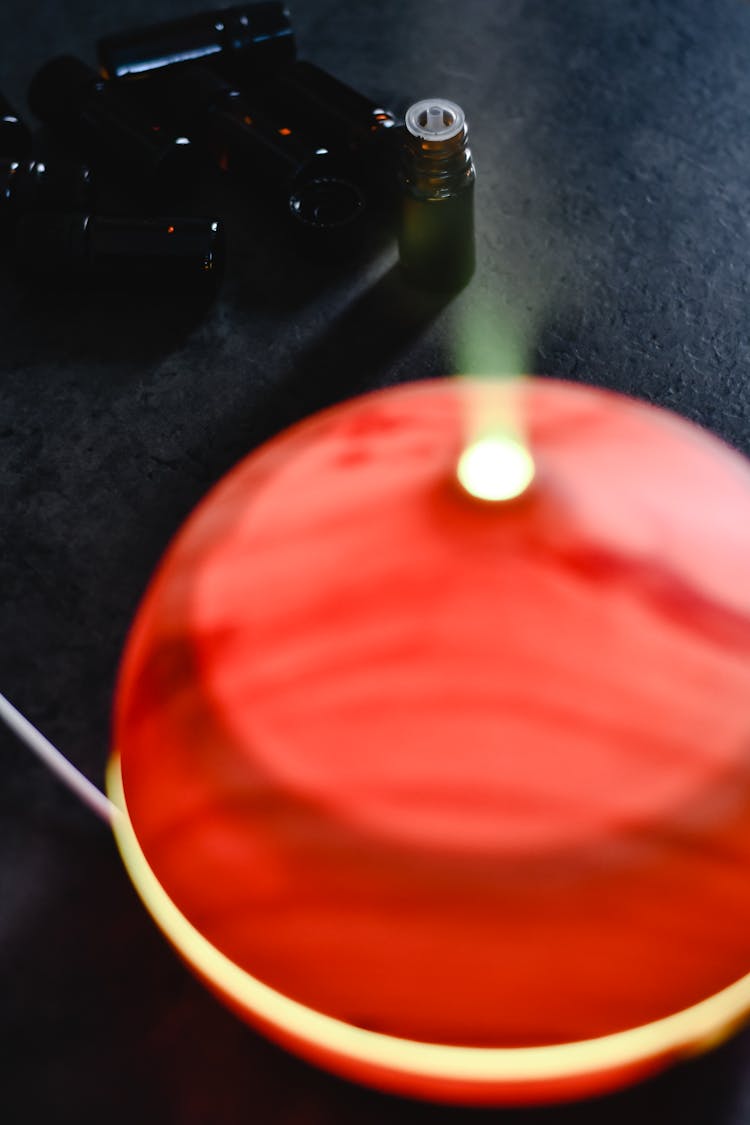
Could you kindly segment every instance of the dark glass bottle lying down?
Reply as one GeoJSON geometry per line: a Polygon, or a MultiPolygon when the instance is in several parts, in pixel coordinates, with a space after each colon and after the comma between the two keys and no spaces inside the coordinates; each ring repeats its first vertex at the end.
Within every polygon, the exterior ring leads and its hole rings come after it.
{"type": "Polygon", "coordinates": [[[76,214],[45,213],[24,216],[18,223],[16,241],[17,260],[21,272],[38,280],[149,291],[165,289],[169,292],[190,292],[211,296],[220,281],[224,264],[224,239],[221,223],[217,220],[194,218],[107,217],[76,214]]]}

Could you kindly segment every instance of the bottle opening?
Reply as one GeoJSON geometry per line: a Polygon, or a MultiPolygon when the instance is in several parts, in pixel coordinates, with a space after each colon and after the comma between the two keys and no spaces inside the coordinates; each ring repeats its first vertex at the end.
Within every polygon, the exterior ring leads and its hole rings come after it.
{"type": "Polygon", "coordinates": [[[412,105],[406,112],[405,123],[408,130],[413,136],[430,141],[445,141],[455,136],[463,130],[465,122],[464,112],[457,104],[443,98],[423,99],[412,105]]]}

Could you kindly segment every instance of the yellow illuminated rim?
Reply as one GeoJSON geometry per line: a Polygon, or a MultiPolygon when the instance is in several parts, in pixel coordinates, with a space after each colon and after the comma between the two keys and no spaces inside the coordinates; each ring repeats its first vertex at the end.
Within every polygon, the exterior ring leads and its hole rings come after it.
{"type": "Polygon", "coordinates": [[[717,1045],[735,1031],[750,1009],[750,974],[708,998],[677,1013],[642,1026],[593,1039],[545,1046],[510,1048],[486,1048],[444,1045],[400,1038],[359,1028],[310,1008],[278,992],[239,967],[211,943],[183,915],[161,885],[142,852],[130,820],[123,790],[119,756],[112,756],[107,771],[107,792],[120,813],[113,817],[113,830],[122,858],[135,887],[154,920],[189,964],[239,1005],[290,1036],[346,1059],[413,1077],[478,1084],[497,1085],[567,1079],[630,1067],[666,1055],[692,1055],[717,1045]]]}

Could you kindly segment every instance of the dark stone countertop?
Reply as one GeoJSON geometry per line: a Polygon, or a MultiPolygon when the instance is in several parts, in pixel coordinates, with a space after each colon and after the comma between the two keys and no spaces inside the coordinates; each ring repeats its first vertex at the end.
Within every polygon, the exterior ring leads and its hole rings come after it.
{"type": "MultiPolygon", "coordinates": [[[[395,110],[436,92],[459,102],[467,112],[477,167],[478,270],[468,288],[448,301],[409,292],[399,277],[393,243],[378,238],[358,260],[338,270],[299,261],[253,196],[210,175],[195,187],[194,209],[226,218],[230,250],[227,278],[214,305],[201,310],[169,293],[124,296],[31,289],[14,274],[8,251],[0,265],[0,688],[90,776],[100,782],[107,751],[113,686],[123,638],[149,575],[173,532],[210,485],[259,441],[322,406],[372,387],[463,370],[522,369],[612,387],[674,410],[750,452],[747,309],[750,276],[750,4],[743,0],[462,0],[348,0],[297,0],[292,6],[300,53],[395,110]]],[[[0,1112],[7,1125],[158,1122],[162,1125],[372,1125],[385,1119],[412,1125],[452,1125],[481,1119],[499,1125],[587,1125],[629,1121],[713,1125],[750,1123],[750,1061],[746,1036],[704,1059],[616,1097],[566,1109],[520,1112],[466,1111],[403,1102],[352,1087],[290,1058],[231,1017],[181,968],[136,901],[106,830],[0,730],[0,1112]]],[[[5,0],[0,9],[0,89],[25,113],[25,90],[34,71],[53,54],[77,53],[92,63],[98,35],[203,8],[200,0],[5,0]]]]}

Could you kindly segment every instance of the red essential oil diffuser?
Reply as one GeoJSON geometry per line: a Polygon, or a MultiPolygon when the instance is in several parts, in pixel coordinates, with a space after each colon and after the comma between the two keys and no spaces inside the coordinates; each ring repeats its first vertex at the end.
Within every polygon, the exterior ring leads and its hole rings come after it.
{"type": "Polygon", "coordinates": [[[294,1051],[347,1077],[410,1096],[477,1104],[541,1102],[584,1096],[625,1084],[716,1043],[750,1011],[750,472],[741,457],[686,421],[612,393],[548,380],[484,381],[466,379],[402,386],[346,403],[301,423],[246,458],[202,503],[173,543],[140,608],[125,654],[117,700],[108,794],[123,811],[114,827],[130,876],[160,927],[194,971],[240,1015],[294,1051]]]}

